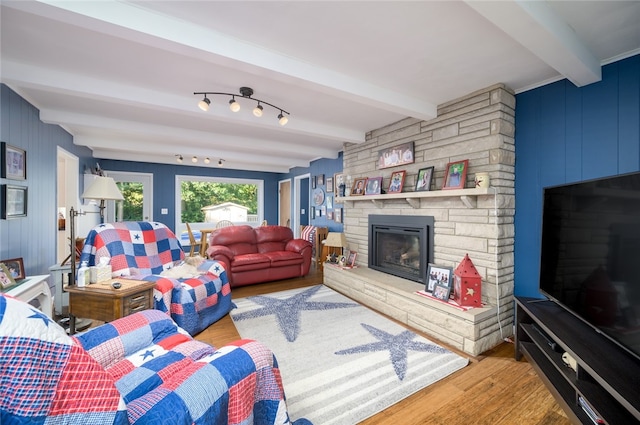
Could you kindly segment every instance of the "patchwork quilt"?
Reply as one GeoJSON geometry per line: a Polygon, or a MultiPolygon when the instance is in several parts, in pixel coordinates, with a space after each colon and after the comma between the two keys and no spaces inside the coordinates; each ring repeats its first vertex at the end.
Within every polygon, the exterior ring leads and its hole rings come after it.
{"type": "Polygon", "coordinates": [[[280,374],[276,360],[271,351],[257,341],[241,340],[217,350],[207,344],[194,340],[165,314],[156,310],[140,312],[90,330],[76,337],[69,337],[63,329],[29,304],[0,294],[0,424],[246,424],[267,425],[289,423],[280,374]]]}
{"type": "Polygon", "coordinates": [[[197,334],[228,313],[231,308],[231,289],[223,264],[212,260],[205,261],[197,267],[201,275],[195,278],[177,279],[159,276],[161,272],[181,264],[185,258],[183,249],[175,235],[166,225],[156,222],[116,222],[101,224],[90,231],[86,238],[80,260],[82,264],[85,260],[90,267],[99,264],[102,259],[106,259],[111,264],[113,277],[123,277],[157,282],[154,292],[155,308],[171,315],[177,324],[192,335],[197,334]]]}

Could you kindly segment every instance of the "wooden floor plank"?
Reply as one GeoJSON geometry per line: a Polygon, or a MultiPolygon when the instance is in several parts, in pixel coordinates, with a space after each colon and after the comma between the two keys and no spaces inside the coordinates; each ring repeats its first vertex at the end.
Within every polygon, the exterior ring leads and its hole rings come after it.
{"type": "MultiPolygon", "coordinates": [[[[528,363],[524,361],[514,361],[514,345],[507,342],[472,359],[468,366],[416,393],[360,423],[366,425],[396,425],[441,424],[445,425],[472,424],[510,425],[514,424],[531,425],[569,425],[570,421],[528,363]]],[[[235,288],[231,291],[234,299],[315,285],[322,282],[322,273],[313,269],[307,277],[235,288]]],[[[195,337],[197,339],[218,347],[240,338],[231,318],[227,315],[195,337]]]]}

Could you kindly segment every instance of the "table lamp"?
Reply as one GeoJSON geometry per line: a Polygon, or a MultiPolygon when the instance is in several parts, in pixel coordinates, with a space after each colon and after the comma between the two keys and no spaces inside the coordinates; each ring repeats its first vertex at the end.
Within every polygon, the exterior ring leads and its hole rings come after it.
{"type": "MultiPolygon", "coordinates": [[[[104,218],[105,200],[123,200],[124,198],[112,177],[96,176],[91,185],[82,193],[82,198],[100,200],[100,222],[104,224],[104,218]]],[[[70,223],[70,231],[71,271],[69,281],[69,285],[75,285],[76,277],[76,251],[75,220],[77,216],[87,214],[83,211],[76,211],[72,206],[69,211],[70,223]]]]}
{"type": "Polygon", "coordinates": [[[346,237],[344,233],[338,232],[329,232],[326,239],[322,242],[324,246],[331,249],[331,253],[327,252],[327,260],[333,259],[336,254],[337,248],[339,248],[339,255],[343,255],[343,249],[347,244],[346,237]]]}
{"type": "Polygon", "coordinates": [[[82,195],[82,198],[89,199],[100,200],[100,211],[101,223],[104,222],[104,218],[105,200],[123,200],[124,198],[112,177],[96,176],[92,184],[86,189],[82,195]]]}

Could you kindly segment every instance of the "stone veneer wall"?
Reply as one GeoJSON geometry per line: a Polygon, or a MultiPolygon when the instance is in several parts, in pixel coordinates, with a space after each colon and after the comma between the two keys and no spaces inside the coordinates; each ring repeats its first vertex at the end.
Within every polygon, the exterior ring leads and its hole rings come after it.
{"type": "Polygon", "coordinates": [[[435,233],[434,262],[438,265],[456,267],[467,252],[482,277],[482,301],[488,306],[498,308],[502,332],[497,321],[487,332],[494,332],[490,344],[484,343],[483,350],[512,334],[513,314],[513,269],[514,233],[515,97],[512,91],[501,83],[438,106],[438,117],[428,122],[410,118],[370,132],[366,136],[366,142],[361,144],[346,144],[344,148],[344,173],[348,181],[361,177],[383,177],[383,188],[388,187],[390,174],[401,169],[407,171],[403,192],[414,192],[417,174],[420,168],[435,166],[435,172],[431,190],[441,190],[446,167],[449,162],[469,159],[469,165],[465,188],[474,188],[474,177],[477,172],[488,172],[496,195],[478,196],[476,208],[468,208],[459,197],[431,197],[421,199],[419,208],[413,208],[404,200],[385,200],[383,204],[356,200],[344,202],[344,230],[350,249],[358,252],[357,263],[366,268],[368,255],[367,226],[368,214],[430,215],[435,217],[435,233]],[[378,170],[378,152],[383,149],[414,141],[415,164],[378,170]]]}

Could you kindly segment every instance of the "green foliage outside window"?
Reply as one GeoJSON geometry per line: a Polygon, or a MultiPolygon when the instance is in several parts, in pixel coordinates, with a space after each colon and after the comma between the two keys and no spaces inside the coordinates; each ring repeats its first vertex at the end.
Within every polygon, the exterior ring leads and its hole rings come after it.
{"type": "Polygon", "coordinates": [[[141,183],[129,182],[118,182],[117,185],[124,197],[123,206],[123,217],[119,218],[123,221],[143,221],[143,186],[141,183]]]}
{"type": "Polygon", "coordinates": [[[254,184],[243,184],[195,181],[183,181],[181,184],[181,223],[200,223],[205,221],[205,215],[201,208],[212,205],[216,205],[228,202],[232,202],[244,206],[248,208],[248,214],[257,214],[258,205],[258,186],[254,184]]]}

